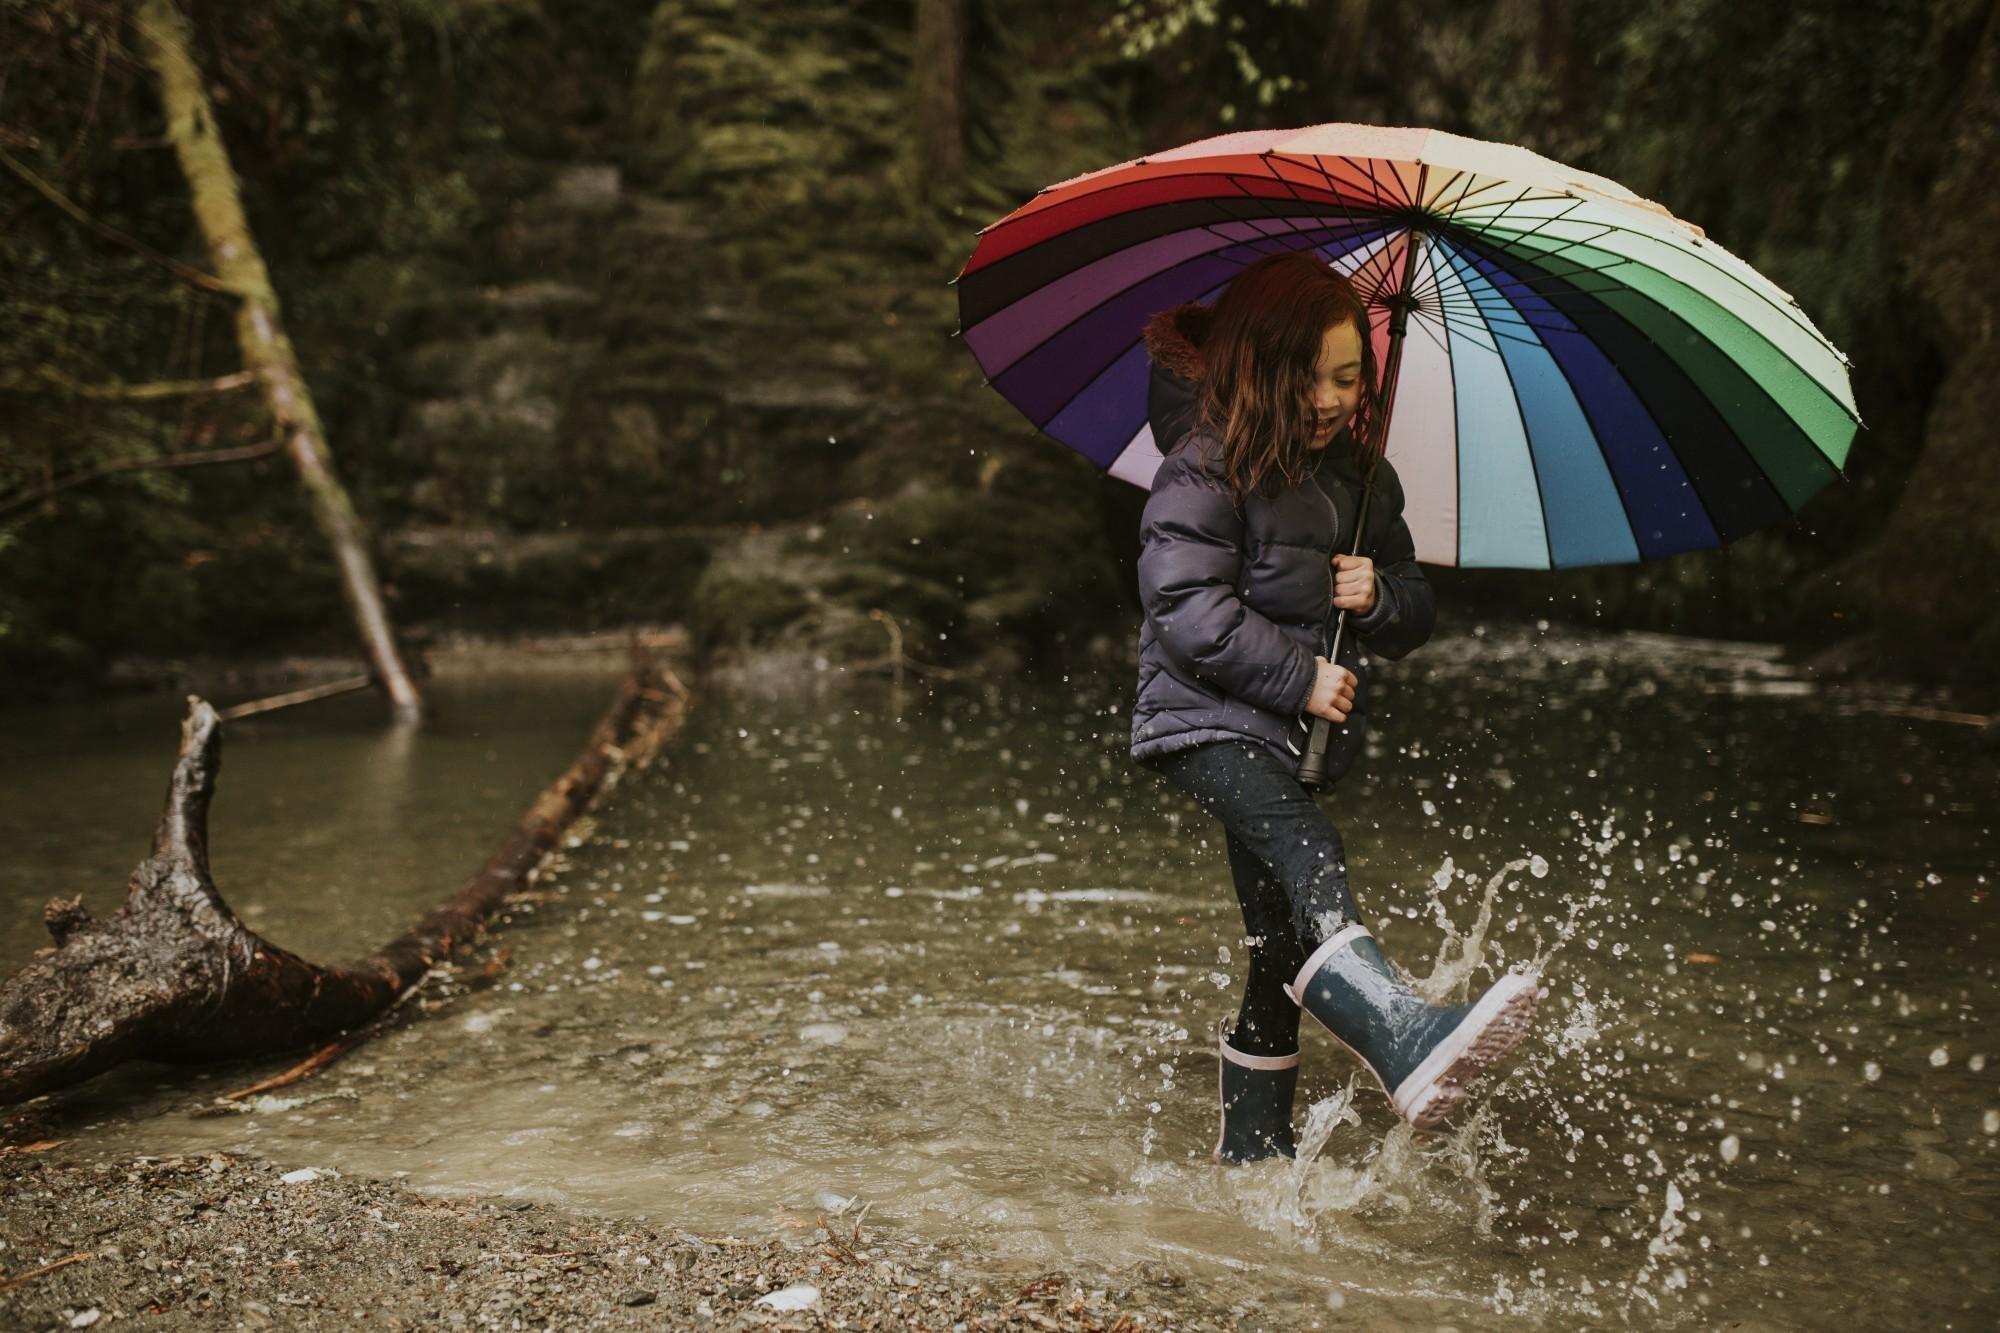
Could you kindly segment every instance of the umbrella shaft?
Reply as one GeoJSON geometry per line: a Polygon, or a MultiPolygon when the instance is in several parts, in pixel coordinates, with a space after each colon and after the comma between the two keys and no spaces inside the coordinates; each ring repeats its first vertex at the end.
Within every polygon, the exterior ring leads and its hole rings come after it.
{"type": "MultiPolygon", "coordinates": [[[[1416,305],[1409,294],[1426,233],[1412,228],[1399,289],[1387,302],[1391,313],[1389,329],[1390,341],[1380,392],[1383,411],[1373,447],[1369,449],[1361,501],[1358,507],[1351,554],[1358,555],[1362,548],[1368,509],[1372,498],[1376,466],[1385,453],[1409,311],[1416,305]]],[[[1330,720],[1315,716],[1298,772],[1299,779],[1311,791],[1326,785],[1326,753],[1330,738],[1330,720]]],[[[1322,636],[1326,659],[1337,663],[1349,613],[1343,608],[1335,619],[1331,641],[1322,636]]]]}

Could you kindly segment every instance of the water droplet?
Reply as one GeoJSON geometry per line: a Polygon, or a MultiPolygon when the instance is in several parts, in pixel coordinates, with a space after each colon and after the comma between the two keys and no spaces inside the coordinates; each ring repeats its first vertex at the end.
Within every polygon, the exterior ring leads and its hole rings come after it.
{"type": "Polygon", "coordinates": [[[1720,1142],[1719,1149],[1720,1156],[1725,1164],[1733,1164],[1737,1159],[1740,1153],[1740,1141],[1737,1135],[1728,1135],[1720,1142]]]}
{"type": "Polygon", "coordinates": [[[1873,1061],[1869,1061],[1863,1065],[1864,1078],[1871,1083],[1878,1081],[1881,1077],[1883,1072],[1881,1065],[1873,1061]]]}
{"type": "Polygon", "coordinates": [[[1930,1052],[1929,1063],[1934,1067],[1943,1067],[1949,1063],[1950,1057],[1946,1048],[1941,1046],[1930,1052]]]}

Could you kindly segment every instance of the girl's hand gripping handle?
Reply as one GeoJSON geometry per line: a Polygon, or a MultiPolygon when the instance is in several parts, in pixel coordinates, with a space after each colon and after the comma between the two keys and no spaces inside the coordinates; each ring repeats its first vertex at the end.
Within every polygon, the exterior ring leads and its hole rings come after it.
{"type": "Polygon", "coordinates": [[[1306,713],[1335,722],[1344,722],[1353,706],[1356,678],[1352,671],[1323,657],[1315,657],[1316,678],[1306,706],[1306,713]]]}

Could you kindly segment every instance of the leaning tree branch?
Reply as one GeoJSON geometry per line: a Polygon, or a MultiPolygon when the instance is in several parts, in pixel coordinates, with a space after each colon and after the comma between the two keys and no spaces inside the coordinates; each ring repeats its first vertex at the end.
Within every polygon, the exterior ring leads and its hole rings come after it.
{"type": "Polygon", "coordinates": [[[472,938],[506,896],[531,880],[566,828],[629,767],[648,762],[683,719],[688,695],[678,681],[642,654],[582,752],[558,779],[535,798],[491,858],[453,895],[403,935],[349,966],[318,965],[268,942],[237,919],[212,881],[207,850],[207,817],[219,769],[222,724],[210,704],[191,696],[179,753],[150,855],[134,870],[123,907],[100,922],[75,899],[54,899],[43,915],[56,944],[0,985],[0,1105],[80,1082],[134,1057],[176,1063],[202,1063],[285,1051],[351,1031],[384,1012],[418,979],[472,938]]]}
{"type": "Polygon", "coordinates": [[[0,389],[19,392],[56,392],[100,400],[150,400],[195,396],[228,391],[256,383],[255,373],[245,370],[210,378],[124,383],[93,384],[76,380],[52,368],[42,368],[35,378],[11,378],[0,381],[0,389]]]}
{"type": "Polygon", "coordinates": [[[98,220],[27,166],[0,148],[0,164],[15,174],[45,199],[85,228],[105,239],[128,248],[194,286],[224,294],[234,294],[236,289],[227,282],[161,252],[128,233],[98,220]]]}
{"type": "Polygon", "coordinates": [[[248,461],[275,453],[285,446],[281,439],[254,445],[119,461],[65,475],[43,485],[10,496],[0,496],[0,515],[31,507],[66,489],[127,472],[188,467],[201,465],[248,461]]]}
{"type": "Polygon", "coordinates": [[[240,297],[235,307],[237,341],[244,368],[255,372],[264,389],[266,403],[307,494],[311,514],[331,548],[340,586],[376,677],[400,721],[419,719],[423,702],[397,642],[363,524],[335,469],[332,449],[282,317],[278,296],[244,209],[237,181],[203,77],[189,46],[186,23],[173,0],[140,0],[133,17],[148,63],[157,77],[167,130],[188,185],[192,208],[219,274],[240,297]]]}

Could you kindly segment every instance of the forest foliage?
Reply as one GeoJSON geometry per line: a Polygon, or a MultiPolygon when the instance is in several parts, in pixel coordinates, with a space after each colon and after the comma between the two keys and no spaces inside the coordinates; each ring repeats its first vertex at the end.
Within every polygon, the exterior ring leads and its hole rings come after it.
{"type": "MultiPolygon", "coordinates": [[[[1960,182],[1993,164],[1993,2],[1746,4],[1714,0],[1331,0],[1093,0],[1082,5],[951,0],[963,30],[961,164],[937,180],[913,66],[918,5],[910,0],[294,0],[254,7],[185,0],[198,55],[342,474],[376,532],[398,616],[421,631],[575,629],[686,618],[717,648],[862,656],[881,647],[867,609],[888,607],[934,659],[1064,659],[1128,615],[1129,495],[1025,430],[954,342],[950,279],[981,226],[1052,181],[1225,128],[1340,119],[1426,125],[1516,143],[1610,176],[1692,220],[1785,286],[1852,360],[1865,429],[1847,472],[1787,530],[1640,569],[1445,577],[1464,605],[1824,644],[1853,636],[1904,654],[2000,663],[2000,620],[1962,582],[2000,555],[1996,462],[1967,443],[1991,393],[1992,223],[1960,182]]],[[[0,0],[0,665],[10,680],[89,683],[120,659],[352,649],[331,573],[282,458],[169,469],[133,463],[257,445],[270,435],[253,393],[180,390],[236,372],[227,297],[171,273],[161,256],[200,266],[200,243],[121,0],[0,0]]]]}

